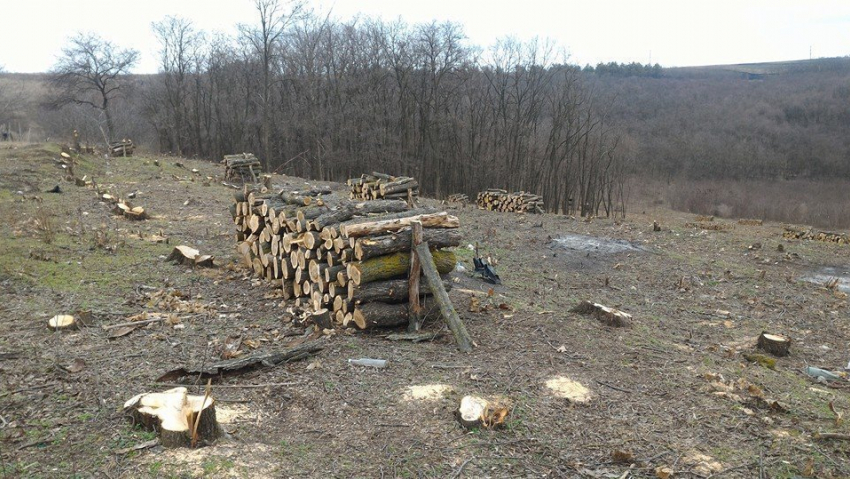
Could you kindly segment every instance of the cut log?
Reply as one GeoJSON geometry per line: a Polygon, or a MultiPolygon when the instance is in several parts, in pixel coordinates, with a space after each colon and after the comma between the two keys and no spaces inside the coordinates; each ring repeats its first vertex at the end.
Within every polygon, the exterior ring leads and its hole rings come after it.
{"type": "MultiPolygon", "coordinates": [[[[354,257],[358,260],[363,260],[400,251],[410,250],[411,240],[411,228],[406,228],[394,234],[371,237],[357,238],[354,248],[354,257]]],[[[457,229],[423,229],[423,241],[427,241],[432,248],[456,247],[460,244],[462,237],[457,229]]]]}
{"type": "Polygon", "coordinates": [[[459,228],[459,221],[457,217],[444,212],[437,213],[420,215],[412,217],[382,220],[359,224],[340,226],[340,232],[343,237],[360,237],[381,234],[398,231],[406,227],[410,226],[411,222],[417,220],[421,222],[423,227],[428,228],[459,228]]]}
{"type": "Polygon", "coordinates": [[[214,398],[207,396],[188,395],[185,387],[179,387],[159,393],[150,393],[137,395],[124,403],[124,411],[130,414],[133,423],[158,432],[162,446],[168,448],[189,447],[193,444],[212,444],[222,433],[217,421],[214,398]],[[195,435],[193,442],[193,430],[195,435]]]}
{"type": "Polygon", "coordinates": [[[356,216],[363,216],[376,213],[390,213],[401,212],[407,210],[407,204],[403,201],[394,200],[390,201],[373,201],[348,204],[336,210],[326,212],[313,220],[310,224],[311,229],[317,231],[322,231],[325,227],[346,221],[356,216]]]}
{"type": "MultiPolygon", "coordinates": [[[[439,306],[441,313],[449,328],[452,332],[459,349],[464,352],[470,352],[472,349],[472,341],[466,329],[464,324],[460,319],[451,302],[446,291],[442,288],[440,273],[439,262],[436,261],[436,255],[432,256],[427,242],[423,242],[415,247],[415,253],[419,256],[422,270],[427,283],[434,294],[434,298],[439,306]]],[[[454,264],[454,254],[452,254],[452,264],[454,264]]],[[[435,253],[441,253],[440,250],[435,253]]]]}
{"type": "Polygon", "coordinates": [[[407,304],[390,304],[375,302],[356,306],[353,315],[354,322],[359,329],[368,329],[394,327],[408,324],[409,320],[407,304]]]}
{"type": "MultiPolygon", "coordinates": [[[[400,252],[389,255],[381,256],[359,262],[349,263],[347,270],[349,279],[357,285],[363,284],[384,279],[388,279],[406,274],[408,270],[410,261],[410,252],[400,252]]],[[[456,258],[454,253],[450,251],[439,250],[434,252],[433,259],[436,263],[436,269],[441,275],[451,272],[456,264],[456,258]]]]}
{"type": "Polygon", "coordinates": [[[317,310],[311,314],[311,319],[313,324],[317,325],[321,329],[329,329],[333,327],[332,320],[332,316],[331,311],[326,309],[322,309],[316,308],[317,310]]]}
{"type": "MultiPolygon", "coordinates": [[[[407,279],[393,279],[356,285],[352,282],[348,282],[348,294],[347,298],[352,301],[360,303],[366,303],[378,301],[388,303],[399,303],[408,301],[409,295],[409,284],[407,279]]],[[[431,289],[427,283],[422,283],[420,286],[420,294],[425,295],[432,295],[431,289]]],[[[445,290],[451,290],[452,284],[448,277],[445,276],[441,279],[445,290]]]]}
{"type": "Polygon", "coordinates": [[[777,357],[782,357],[787,356],[790,352],[791,339],[785,336],[784,336],[762,332],[757,341],[757,347],[762,350],[777,357]]]}
{"type": "Polygon", "coordinates": [[[56,315],[48,320],[48,327],[54,331],[63,330],[78,329],[79,323],[74,316],[70,315],[56,315]]]}
{"type": "Polygon", "coordinates": [[[588,315],[593,314],[595,318],[608,326],[615,327],[627,327],[631,325],[632,316],[622,311],[599,304],[588,301],[583,301],[569,311],[581,314],[588,315]]]}

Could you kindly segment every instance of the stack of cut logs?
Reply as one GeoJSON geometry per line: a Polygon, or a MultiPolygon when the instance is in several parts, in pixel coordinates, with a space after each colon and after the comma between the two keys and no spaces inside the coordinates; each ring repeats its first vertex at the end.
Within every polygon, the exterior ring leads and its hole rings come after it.
{"type": "Polygon", "coordinates": [[[465,204],[469,202],[469,197],[465,194],[452,194],[447,197],[447,201],[450,203],[460,203],[465,204]]]}
{"type": "Polygon", "coordinates": [[[248,179],[255,183],[261,171],[261,164],[258,158],[252,153],[242,153],[233,155],[225,155],[223,161],[226,169],[225,176],[229,181],[238,180],[243,182],[248,179]]]}
{"type": "Polygon", "coordinates": [[[350,199],[355,200],[398,199],[408,199],[409,195],[413,197],[417,197],[419,193],[419,187],[418,183],[414,178],[402,176],[398,177],[376,172],[369,174],[364,174],[359,178],[348,179],[347,184],[350,188],[350,199]]]}
{"type": "Polygon", "coordinates": [[[850,238],[847,234],[833,232],[817,231],[811,229],[796,227],[786,226],[783,235],[784,238],[793,239],[812,240],[837,243],[842,245],[846,244],[850,244],[850,238]]]}
{"type": "MultiPolygon", "coordinates": [[[[431,208],[408,209],[407,202],[399,200],[381,200],[362,202],[342,201],[333,203],[329,198],[317,198],[324,190],[285,192],[270,196],[261,196],[257,193],[237,194],[230,211],[237,226],[238,251],[254,273],[282,289],[282,296],[326,316],[327,327],[356,325],[360,329],[397,326],[408,322],[408,273],[411,263],[412,223],[417,220],[423,225],[423,240],[429,243],[438,272],[443,275],[451,272],[457,262],[454,253],[443,248],[458,246],[460,239],[458,218],[431,208]]],[[[429,289],[423,283],[420,292],[428,295],[429,289]]]]}
{"type": "Polygon", "coordinates": [[[109,149],[111,156],[115,157],[122,156],[132,156],[134,151],[135,147],[131,139],[122,139],[121,141],[109,142],[109,149]]]}
{"type": "Polygon", "coordinates": [[[477,204],[480,209],[486,209],[492,211],[525,213],[544,213],[542,196],[524,192],[509,193],[505,190],[499,189],[489,189],[478,193],[477,198],[477,204]]]}

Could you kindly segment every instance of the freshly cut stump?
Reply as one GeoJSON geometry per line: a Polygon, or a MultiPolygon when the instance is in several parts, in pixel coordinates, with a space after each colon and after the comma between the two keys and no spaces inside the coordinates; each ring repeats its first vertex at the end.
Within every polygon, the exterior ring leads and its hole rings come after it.
{"type": "Polygon", "coordinates": [[[198,250],[185,245],[179,245],[174,248],[171,253],[166,259],[168,261],[173,261],[179,264],[186,264],[204,267],[214,267],[214,256],[208,255],[201,255],[198,250]]]}
{"type": "Polygon", "coordinates": [[[784,336],[772,334],[766,332],[762,332],[757,341],[757,347],[762,350],[777,357],[782,357],[787,356],[790,352],[791,339],[784,336]]]}
{"type": "Polygon", "coordinates": [[[462,426],[468,429],[479,427],[489,428],[493,428],[503,425],[508,413],[508,409],[494,404],[486,399],[476,396],[468,396],[463,397],[459,407],[455,412],[455,416],[462,426]]]}
{"type": "Polygon", "coordinates": [[[70,315],[56,315],[48,320],[48,327],[53,330],[63,330],[76,329],[78,326],[78,322],[74,316],[70,315]]]}
{"type": "Polygon", "coordinates": [[[613,308],[607,307],[598,303],[594,303],[589,301],[583,301],[569,311],[585,315],[593,314],[600,322],[612,327],[627,327],[631,325],[632,315],[613,308]]]}
{"type": "Polygon", "coordinates": [[[192,447],[193,428],[198,420],[195,445],[211,444],[222,434],[217,421],[214,401],[212,397],[188,395],[185,387],[179,387],[159,393],[140,394],[127,401],[124,405],[124,411],[130,413],[135,424],[141,425],[147,429],[157,431],[162,445],[167,448],[192,447]]]}

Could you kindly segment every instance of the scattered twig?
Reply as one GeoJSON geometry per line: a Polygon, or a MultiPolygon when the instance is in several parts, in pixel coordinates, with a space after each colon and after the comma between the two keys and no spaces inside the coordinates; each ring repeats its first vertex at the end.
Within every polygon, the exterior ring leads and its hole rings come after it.
{"type": "Polygon", "coordinates": [[[604,382],[597,380],[595,381],[600,385],[604,386],[617,391],[629,394],[633,393],[633,391],[626,389],[620,388],[604,382]]]}
{"type": "Polygon", "coordinates": [[[453,474],[453,475],[449,478],[454,479],[460,476],[463,470],[468,463],[474,459],[474,456],[473,456],[466,460],[465,460],[453,474]]]}
{"type": "Polygon", "coordinates": [[[825,439],[846,440],[850,440],[850,434],[836,433],[817,433],[813,436],[817,439],[825,439]]]}
{"type": "Polygon", "coordinates": [[[115,451],[115,454],[120,455],[124,455],[130,452],[136,451],[148,448],[153,447],[159,444],[159,437],[151,440],[143,442],[133,446],[121,449],[115,451]]]}
{"type": "Polygon", "coordinates": [[[166,319],[166,316],[159,317],[145,320],[127,322],[110,325],[105,325],[101,327],[105,330],[109,330],[118,328],[122,327],[133,326],[140,326],[152,323],[164,321],[166,319]]]}
{"type": "MultiPolygon", "coordinates": [[[[215,388],[238,389],[254,389],[270,387],[278,387],[298,385],[298,382],[285,382],[283,383],[273,383],[257,384],[235,385],[211,384],[210,387],[215,388]]],[[[199,386],[197,385],[186,384],[180,383],[154,382],[153,386],[170,387],[176,387],[199,386]]]]}
{"type": "Polygon", "coordinates": [[[28,387],[0,394],[0,398],[12,395],[19,393],[24,392],[46,388],[53,386],[50,384],[44,384],[44,385],[28,387]]]}

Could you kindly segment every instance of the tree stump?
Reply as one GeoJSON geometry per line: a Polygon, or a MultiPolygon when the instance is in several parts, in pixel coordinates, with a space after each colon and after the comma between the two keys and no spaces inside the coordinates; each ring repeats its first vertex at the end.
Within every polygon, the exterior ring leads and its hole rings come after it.
{"type": "Polygon", "coordinates": [[[214,442],[222,434],[217,421],[213,397],[187,395],[187,388],[179,387],[159,393],[148,393],[135,396],[124,404],[124,411],[130,414],[134,423],[158,432],[162,446],[167,448],[186,447],[214,442]]]}
{"type": "Polygon", "coordinates": [[[615,327],[627,327],[631,325],[632,316],[622,311],[599,304],[588,301],[583,301],[569,311],[580,314],[587,315],[593,314],[595,318],[608,326],[615,327]]]}
{"type": "Polygon", "coordinates": [[[787,356],[790,352],[791,339],[784,336],[772,334],[766,332],[762,332],[757,341],[757,347],[762,350],[777,357],[782,357],[787,356]]]}
{"type": "Polygon", "coordinates": [[[56,315],[48,320],[48,327],[54,331],[75,329],[78,328],[78,322],[74,316],[70,315],[56,315]]]}

